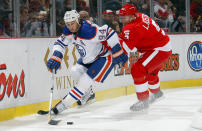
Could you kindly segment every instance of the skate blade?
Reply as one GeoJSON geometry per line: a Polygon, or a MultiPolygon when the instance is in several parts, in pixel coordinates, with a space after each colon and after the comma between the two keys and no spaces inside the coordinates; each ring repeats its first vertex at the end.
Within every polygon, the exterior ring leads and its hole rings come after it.
{"type": "Polygon", "coordinates": [[[165,97],[163,94],[163,96],[157,99],[150,103],[149,101],[149,105],[150,104],[158,103],[160,101],[166,98],[165,97]]]}
{"type": "Polygon", "coordinates": [[[53,125],[58,125],[58,123],[62,120],[56,120],[50,119],[48,122],[48,124],[53,125]]]}
{"type": "Polygon", "coordinates": [[[96,102],[96,99],[91,99],[93,100],[89,100],[87,103],[79,105],[77,106],[80,108],[84,107],[93,103],[96,102]]]}
{"type": "Polygon", "coordinates": [[[135,112],[133,113],[144,114],[148,113],[149,109],[149,108],[144,109],[140,110],[134,110],[130,108],[130,111],[135,112]]]}

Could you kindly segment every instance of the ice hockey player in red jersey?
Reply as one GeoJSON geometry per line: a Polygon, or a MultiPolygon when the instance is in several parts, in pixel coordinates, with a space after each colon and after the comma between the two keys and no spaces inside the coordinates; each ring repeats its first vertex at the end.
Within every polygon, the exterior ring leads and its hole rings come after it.
{"type": "Polygon", "coordinates": [[[132,111],[140,111],[149,108],[149,104],[153,103],[155,101],[163,96],[163,92],[160,89],[160,85],[159,78],[158,74],[161,68],[162,63],[172,54],[171,45],[170,40],[168,36],[156,23],[156,22],[146,15],[138,12],[135,6],[131,4],[125,4],[120,10],[120,20],[124,26],[119,36],[123,41],[123,47],[126,51],[127,49],[132,50],[136,48],[138,52],[142,53],[141,58],[137,62],[133,63],[131,70],[132,77],[133,77],[136,90],[137,97],[139,101],[131,106],[130,109],[132,111]]]}

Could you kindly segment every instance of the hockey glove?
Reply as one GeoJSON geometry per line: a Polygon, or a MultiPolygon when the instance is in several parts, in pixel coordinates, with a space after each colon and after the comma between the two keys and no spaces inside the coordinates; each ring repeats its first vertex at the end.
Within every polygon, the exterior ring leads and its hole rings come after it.
{"type": "Polygon", "coordinates": [[[116,44],[111,50],[113,59],[113,63],[118,64],[122,64],[123,67],[125,63],[128,59],[128,57],[124,52],[119,44],[116,44]]]}
{"type": "Polygon", "coordinates": [[[55,74],[59,68],[60,67],[63,56],[63,54],[62,53],[58,51],[54,51],[53,55],[52,56],[47,62],[47,66],[50,72],[54,71],[52,70],[55,69],[55,74]]]}

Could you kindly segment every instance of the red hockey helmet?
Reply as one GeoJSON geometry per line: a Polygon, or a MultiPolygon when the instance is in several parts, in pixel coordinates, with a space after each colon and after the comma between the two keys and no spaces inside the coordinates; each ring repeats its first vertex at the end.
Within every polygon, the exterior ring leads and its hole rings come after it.
{"type": "Polygon", "coordinates": [[[127,16],[134,15],[138,12],[136,7],[134,5],[130,4],[129,5],[128,3],[124,5],[120,10],[119,15],[122,16],[127,16]]]}

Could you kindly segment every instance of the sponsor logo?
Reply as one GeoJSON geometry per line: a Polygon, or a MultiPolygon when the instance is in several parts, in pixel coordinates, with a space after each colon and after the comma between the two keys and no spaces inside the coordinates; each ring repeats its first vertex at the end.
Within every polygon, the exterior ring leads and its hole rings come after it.
{"type": "Polygon", "coordinates": [[[160,72],[161,71],[178,71],[179,67],[179,54],[173,54],[162,64],[160,72]]]}
{"type": "MultiPolygon", "coordinates": [[[[141,56],[139,52],[130,52],[128,61],[126,63],[124,66],[115,66],[114,69],[114,74],[115,76],[124,75],[124,74],[126,75],[131,74],[131,70],[133,63],[135,63],[141,56]]],[[[179,54],[173,54],[163,63],[160,71],[177,71],[179,68],[179,54]]]]}
{"type": "Polygon", "coordinates": [[[197,71],[201,71],[202,69],[202,42],[198,41],[196,41],[192,43],[188,49],[187,56],[187,60],[189,65],[192,70],[197,71]]]}
{"type": "MultiPolygon", "coordinates": [[[[69,50],[69,48],[66,48],[64,55],[64,56],[63,60],[65,65],[68,70],[69,67],[69,59],[70,55],[68,54],[69,50]]],[[[70,52],[73,58],[73,65],[75,65],[77,61],[76,53],[75,52],[76,48],[75,47],[71,50],[70,51],[70,52]]],[[[46,65],[47,62],[51,54],[50,55],[50,50],[49,47],[46,51],[44,58],[44,64],[46,65]]]]}
{"type": "MultiPolygon", "coordinates": [[[[24,76],[25,78],[24,69],[23,71],[22,69],[21,74],[19,78],[15,73],[14,78],[11,73],[9,74],[8,78],[6,78],[6,74],[3,72],[0,73],[0,100],[1,102],[4,98],[6,94],[9,98],[10,97],[12,93],[15,99],[16,97],[17,99],[18,95],[22,97],[23,97],[25,93],[25,89],[24,76]]],[[[7,65],[4,64],[0,65],[0,70],[6,70],[6,66],[7,65]]]]}
{"type": "Polygon", "coordinates": [[[70,75],[68,76],[62,76],[56,77],[56,89],[59,90],[64,90],[69,89],[74,86],[76,85],[76,83],[70,75]]]}
{"type": "MultiPolygon", "coordinates": [[[[68,76],[63,76],[55,77],[56,85],[56,89],[58,90],[62,90],[62,91],[70,88],[74,86],[76,82],[73,79],[70,75],[68,76]]],[[[77,62],[76,51],[76,47],[74,47],[71,51],[69,48],[66,48],[64,55],[63,60],[65,66],[63,66],[67,68],[65,69],[69,69],[70,64],[71,64],[75,65],[77,62]],[[72,63],[71,61],[70,63],[70,58],[73,57],[73,59],[71,59],[72,63]]],[[[44,64],[46,65],[47,62],[49,58],[52,54],[51,55],[50,50],[49,47],[46,51],[46,53],[44,57],[44,64]]],[[[76,44],[74,45],[76,46],[76,44]]]]}
{"type": "Polygon", "coordinates": [[[131,70],[133,63],[137,61],[140,57],[140,53],[138,52],[130,52],[128,61],[127,61],[123,67],[121,64],[119,68],[119,66],[115,66],[114,69],[114,75],[117,76],[127,74],[125,75],[131,74],[131,70]]]}

